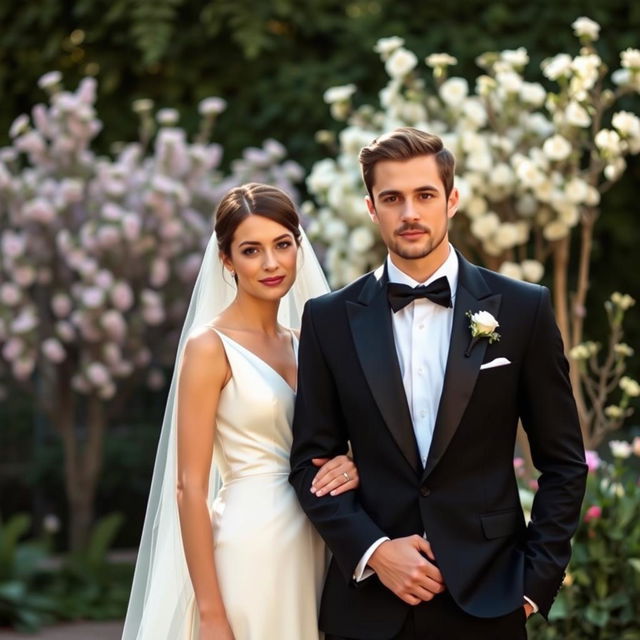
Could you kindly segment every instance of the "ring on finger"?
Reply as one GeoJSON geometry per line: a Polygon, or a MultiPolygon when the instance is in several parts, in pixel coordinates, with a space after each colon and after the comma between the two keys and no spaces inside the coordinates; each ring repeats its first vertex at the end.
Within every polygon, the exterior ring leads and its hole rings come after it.
{"type": "Polygon", "coordinates": [[[344,476],[345,480],[345,482],[347,482],[351,479],[350,478],[349,474],[345,471],[342,475],[344,476]]]}

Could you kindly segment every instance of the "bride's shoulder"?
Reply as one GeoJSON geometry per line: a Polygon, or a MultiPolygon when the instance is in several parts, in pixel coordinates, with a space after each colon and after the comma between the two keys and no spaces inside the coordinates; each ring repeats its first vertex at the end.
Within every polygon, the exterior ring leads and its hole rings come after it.
{"type": "Polygon", "coordinates": [[[214,361],[221,358],[226,359],[224,346],[221,338],[213,326],[209,325],[204,325],[195,329],[189,336],[185,345],[185,357],[195,359],[206,358],[214,361]]]}

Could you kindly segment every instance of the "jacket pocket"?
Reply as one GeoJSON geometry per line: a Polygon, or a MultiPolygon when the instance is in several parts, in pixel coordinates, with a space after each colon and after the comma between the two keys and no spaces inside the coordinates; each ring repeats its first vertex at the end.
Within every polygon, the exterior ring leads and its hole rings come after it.
{"type": "Polygon", "coordinates": [[[522,515],[520,509],[511,509],[509,510],[487,514],[480,516],[483,532],[487,539],[492,539],[507,536],[516,532],[524,524],[522,515]]]}

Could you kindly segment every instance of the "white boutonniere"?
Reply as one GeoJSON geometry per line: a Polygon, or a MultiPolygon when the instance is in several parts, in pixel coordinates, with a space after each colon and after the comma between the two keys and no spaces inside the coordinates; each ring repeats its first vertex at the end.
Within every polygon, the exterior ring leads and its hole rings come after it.
{"type": "Polygon", "coordinates": [[[475,313],[467,311],[465,315],[470,319],[470,323],[469,328],[471,332],[471,338],[469,344],[465,353],[465,357],[469,357],[474,346],[481,339],[487,338],[490,344],[500,340],[500,335],[496,330],[499,324],[492,314],[486,311],[479,311],[475,313]]]}

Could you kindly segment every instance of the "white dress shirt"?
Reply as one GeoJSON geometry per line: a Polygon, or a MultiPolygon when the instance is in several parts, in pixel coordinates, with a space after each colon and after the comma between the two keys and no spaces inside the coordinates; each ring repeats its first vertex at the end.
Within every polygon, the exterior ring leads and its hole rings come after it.
{"type": "MultiPolygon", "coordinates": [[[[444,377],[448,356],[458,278],[459,264],[456,252],[450,244],[448,258],[425,282],[418,282],[399,269],[388,255],[386,265],[389,282],[404,284],[414,287],[428,284],[443,276],[448,279],[452,297],[452,307],[446,308],[427,299],[417,299],[395,313],[390,309],[396,351],[416,440],[423,467],[425,467],[432,439],[444,382],[444,377]]],[[[363,555],[354,572],[354,580],[361,581],[372,575],[374,571],[366,565],[378,546],[390,538],[382,537],[374,542],[363,555]]],[[[527,600],[537,612],[537,606],[525,596],[527,600]]]]}

